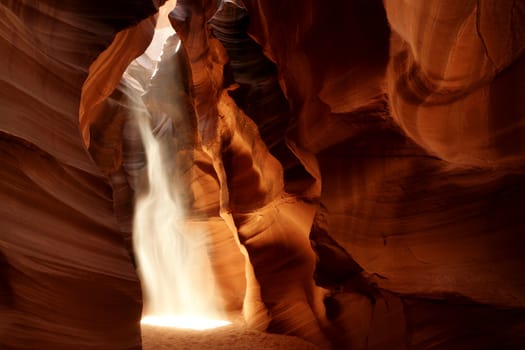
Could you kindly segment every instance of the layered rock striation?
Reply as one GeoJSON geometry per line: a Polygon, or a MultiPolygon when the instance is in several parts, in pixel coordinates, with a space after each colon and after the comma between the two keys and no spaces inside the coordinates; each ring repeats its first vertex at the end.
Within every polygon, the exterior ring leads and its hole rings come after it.
{"type": "Polygon", "coordinates": [[[524,126],[525,110],[525,3],[507,0],[456,1],[432,0],[339,1],[330,5],[310,0],[294,3],[278,1],[180,1],[168,17],[179,38],[170,38],[154,78],[151,66],[131,62],[146,50],[153,35],[159,2],[145,0],[78,3],[16,0],[0,3],[0,155],[2,160],[0,188],[0,349],[140,349],[141,289],[130,239],[134,198],[141,190],[141,175],[146,161],[132,116],[139,109],[149,109],[159,132],[174,140],[174,182],[184,184],[181,194],[188,211],[186,225],[207,229],[212,240],[210,255],[221,293],[218,299],[230,313],[241,312],[252,328],[298,336],[321,347],[339,349],[519,349],[525,347],[525,291],[523,245],[525,195],[524,126]]]}

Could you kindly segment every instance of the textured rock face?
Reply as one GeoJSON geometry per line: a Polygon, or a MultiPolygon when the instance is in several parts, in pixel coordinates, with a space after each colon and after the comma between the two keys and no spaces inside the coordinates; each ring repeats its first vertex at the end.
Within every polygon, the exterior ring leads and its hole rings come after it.
{"type": "Polygon", "coordinates": [[[525,6],[522,1],[354,0],[326,4],[310,0],[292,3],[279,1],[180,1],[169,17],[182,42],[181,50],[170,58],[179,60],[177,73],[161,67],[150,85],[147,71],[136,65],[124,79],[124,72],[132,60],[144,52],[153,34],[158,1],[35,2],[19,0],[0,3],[0,190],[0,349],[139,349],[142,298],[130,241],[134,191],[138,188],[145,160],[130,117],[135,107],[132,91],[160,91],[164,101],[150,100],[149,108],[165,111],[184,152],[177,155],[183,167],[176,180],[185,183],[191,225],[207,227],[213,239],[213,266],[222,290],[220,300],[233,312],[242,310],[251,327],[299,336],[322,347],[361,349],[517,349],[525,347],[525,291],[523,245],[525,194],[525,134],[525,6]],[[184,114],[175,116],[174,105],[185,105],[184,114]]]}
{"type": "MultiPolygon", "coordinates": [[[[107,116],[98,120],[91,118],[101,97],[112,90],[112,81],[107,73],[94,89],[90,82],[97,82],[97,73],[104,69],[93,64],[98,55],[112,43],[112,51],[122,50],[116,58],[125,61],[112,68],[115,86],[128,63],[146,47],[154,25],[154,19],[140,21],[156,12],[155,5],[149,2],[111,2],[96,1],[91,3],[42,1],[3,1],[0,7],[1,157],[2,161],[0,255],[0,349],[140,349],[140,333],[141,293],[129,246],[130,225],[125,223],[125,206],[131,208],[131,196],[126,197],[125,178],[115,165],[111,170],[101,159],[103,152],[93,146],[107,144],[118,138],[118,129],[113,132],[103,127],[109,137],[101,138],[95,129],[105,123],[107,116]],[[134,36],[143,37],[142,50],[135,40],[128,40],[134,36]],[[120,31],[135,24],[132,30],[120,31]]],[[[118,148],[114,142],[109,148],[117,154],[118,148]]]]}

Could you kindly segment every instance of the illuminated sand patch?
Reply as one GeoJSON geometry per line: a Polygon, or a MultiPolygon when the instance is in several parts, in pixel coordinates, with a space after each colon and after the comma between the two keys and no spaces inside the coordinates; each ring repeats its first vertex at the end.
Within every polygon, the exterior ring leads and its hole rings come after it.
{"type": "Polygon", "coordinates": [[[267,333],[251,329],[241,322],[234,321],[231,325],[216,328],[199,330],[153,326],[146,324],[142,324],[142,342],[143,350],[178,350],[182,349],[201,350],[311,350],[320,350],[318,347],[299,338],[291,336],[267,333]]]}
{"type": "Polygon", "coordinates": [[[171,327],[185,329],[204,330],[216,328],[226,326],[231,324],[230,321],[202,318],[190,315],[186,316],[168,315],[152,315],[144,317],[141,321],[141,324],[164,327],[171,327]]]}

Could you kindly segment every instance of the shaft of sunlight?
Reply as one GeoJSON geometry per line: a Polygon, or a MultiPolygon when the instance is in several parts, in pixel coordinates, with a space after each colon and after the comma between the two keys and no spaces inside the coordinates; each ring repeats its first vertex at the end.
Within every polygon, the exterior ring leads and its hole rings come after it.
{"type": "MultiPolygon", "coordinates": [[[[181,192],[180,186],[188,186],[188,184],[177,183],[174,176],[174,169],[177,165],[175,156],[178,151],[172,135],[159,135],[158,131],[177,133],[169,116],[165,113],[159,117],[157,113],[150,113],[147,105],[142,102],[142,96],[137,94],[135,106],[131,106],[143,143],[147,161],[147,178],[137,191],[133,224],[133,244],[143,288],[145,310],[141,324],[197,329],[207,329],[223,326],[231,322],[224,321],[223,311],[217,305],[215,281],[208,253],[208,233],[196,231],[187,224],[183,202],[179,197],[181,192]],[[160,126],[154,133],[151,125],[160,126]]],[[[155,56],[162,44],[155,43],[155,48],[146,53],[155,56]]],[[[161,40],[166,40],[166,29],[160,32],[161,40]]]]}

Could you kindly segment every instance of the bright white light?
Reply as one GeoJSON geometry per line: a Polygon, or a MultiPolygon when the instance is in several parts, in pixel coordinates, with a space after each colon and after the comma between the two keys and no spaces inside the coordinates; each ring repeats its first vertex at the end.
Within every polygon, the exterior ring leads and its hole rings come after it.
{"type": "MultiPolygon", "coordinates": [[[[144,146],[147,160],[147,187],[141,188],[136,200],[133,227],[133,242],[144,292],[145,317],[141,323],[184,328],[201,329],[214,328],[225,324],[222,308],[218,303],[216,285],[208,251],[208,234],[203,227],[186,219],[184,202],[181,198],[183,186],[187,185],[174,176],[171,168],[179,165],[175,156],[179,150],[171,137],[162,134],[153,135],[148,116],[139,114],[136,119],[144,146]],[[150,315],[168,315],[166,316],[148,316],[150,315]],[[188,315],[188,317],[170,315],[188,315]]],[[[166,123],[171,123],[171,119],[163,119],[158,115],[149,116],[157,119],[158,129],[171,132],[171,128],[161,126],[166,123]]]]}
{"type": "Polygon", "coordinates": [[[144,317],[141,321],[141,324],[143,324],[164,327],[170,327],[186,329],[203,330],[216,328],[225,326],[231,324],[231,322],[225,320],[221,320],[202,318],[190,315],[186,316],[182,315],[153,315],[144,317]]]}
{"type": "MultiPolygon", "coordinates": [[[[178,175],[178,169],[189,165],[185,161],[188,151],[183,144],[176,141],[180,133],[187,132],[185,128],[174,130],[185,118],[191,122],[191,114],[185,112],[183,105],[178,113],[177,106],[173,104],[176,100],[165,93],[146,89],[147,93],[141,96],[138,91],[128,90],[130,110],[137,123],[147,160],[147,171],[143,174],[137,187],[133,225],[133,245],[139,267],[138,272],[143,287],[144,305],[142,324],[195,329],[207,329],[228,325],[229,321],[222,321],[225,317],[217,288],[208,250],[211,244],[208,230],[205,224],[187,218],[188,202],[187,198],[192,196],[190,184],[186,176],[178,175]],[[165,111],[159,110],[158,106],[171,106],[165,111]]],[[[164,31],[155,30],[160,36],[159,43],[149,53],[156,61],[162,53],[162,43],[172,30],[166,17],[164,22],[169,28],[164,31]]],[[[169,73],[175,71],[176,60],[168,59],[163,65],[169,73]]],[[[158,81],[167,81],[178,77],[167,75],[158,81]]],[[[176,48],[180,48],[180,40],[176,48]]],[[[170,12],[166,10],[164,15],[170,12]]]]}

